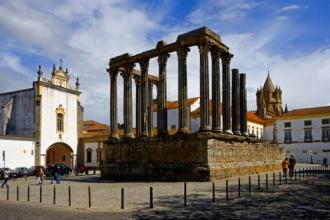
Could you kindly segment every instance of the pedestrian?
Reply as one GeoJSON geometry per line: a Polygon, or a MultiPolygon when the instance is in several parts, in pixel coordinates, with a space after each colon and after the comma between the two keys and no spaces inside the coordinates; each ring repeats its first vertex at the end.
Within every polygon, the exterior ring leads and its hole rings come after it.
{"type": "Polygon", "coordinates": [[[289,169],[289,173],[290,177],[292,177],[294,173],[294,169],[296,162],[296,160],[293,155],[291,155],[289,161],[288,167],[289,169]]]}
{"type": "Polygon", "coordinates": [[[283,172],[283,176],[287,176],[288,166],[289,162],[287,157],[283,160],[282,164],[283,172]]]}
{"type": "Polygon", "coordinates": [[[327,157],[323,158],[323,166],[325,167],[329,166],[327,164],[327,158],[325,158],[327,157]]]}
{"type": "Polygon", "coordinates": [[[60,171],[58,166],[56,165],[55,164],[53,168],[54,170],[54,178],[56,182],[56,184],[60,184],[60,172],[59,174],[60,171]]]}
{"type": "Polygon", "coordinates": [[[4,173],[4,182],[2,183],[1,188],[5,187],[4,186],[5,184],[8,189],[8,183],[10,171],[9,168],[5,168],[4,173]]]}
{"type": "Polygon", "coordinates": [[[41,166],[40,165],[37,169],[36,175],[37,179],[37,184],[40,184],[38,185],[42,184],[42,178],[44,174],[44,172],[41,166]]]}

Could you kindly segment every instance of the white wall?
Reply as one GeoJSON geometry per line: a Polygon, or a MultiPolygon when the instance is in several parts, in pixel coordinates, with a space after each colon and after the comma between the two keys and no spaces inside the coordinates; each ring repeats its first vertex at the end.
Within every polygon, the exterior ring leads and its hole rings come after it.
{"type": "Polygon", "coordinates": [[[305,162],[310,163],[312,157],[314,163],[321,163],[323,158],[326,157],[330,160],[330,154],[326,151],[330,151],[330,142],[322,142],[322,123],[321,125],[322,119],[330,118],[330,115],[326,117],[313,117],[315,118],[308,117],[300,119],[278,120],[277,123],[277,141],[280,145],[280,146],[284,147],[288,155],[292,154],[296,157],[298,162],[305,162]],[[313,142],[307,143],[304,142],[304,128],[312,128],[312,134],[313,142]],[[288,144],[284,144],[284,130],[291,129],[292,143],[288,144]],[[312,126],[305,126],[304,123],[305,120],[312,120],[312,126]],[[284,126],[285,122],[291,122],[291,128],[285,128],[284,126]]]}
{"type": "Polygon", "coordinates": [[[254,122],[250,121],[249,122],[248,120],[247,125],[248,134],[252,134],[256,135],[256,137],[260,139],[263,138],[264,132],[264,126],[262,124],[258,124],[254,122]]]}
{"type": "MultiPolygon", "coordinates": [[[[46,151],[52,144],[60,142],[66,144],[71,147],[75,156],[77,153],[78,138],[77,129],[77,95],[68,92],[62,91],[47,87],[42,86],[42,90],[41,111],[41,136],[40,140],[41,148],[41,154],[46,156],[46,151]],[[64,109],[64,131],[61,138],[60,138],[56,128],[56,110],[61,104],[64,109]]],[[[41,160],[41,164],[45,164],[46,157],[42,155],[41,160]]]]}
{"type": "Polygon", "coordinates": [[[12,139],[8,139],[8,137],[1,137],[0,140],[0,167],[4,167],[4,163],[2,159],[2,151],[6,152],[5,159],[6,157],[5,166],[14,169],[17,167],[28,167],[34,166],[35,153],[34,151],[35,147],[34,142],[33,140],[19,140],[18,138],[12,139]]]}
{"type": "Polygon", "coordinates": [[[311,162],[311,158],[312,156],[313,163],[322,163],[323,157],[327,157],[329,164],[330,156],[330,152],[323,152],[323,150],[325,150],[330,151],[330,142],[313,142],[309,143],[304,143],[280,144],[281,147],[284,147],[287,156],[294,155],[297,161],[300,162],[305,163],[309,163],[311,162]]]}
{"type": "Polygon", "coordinates": [[[273,139],[274,125],[272,124],[270,125],[266,125],[264,128],[263,140],[266,142],[271,142],[275,141],[273,139]]]}
{"type": "Polygon", "coordinates": [[[97,142],[93,142],[91,143],[85,143],[85,156],[84,163],[86,167],[96,167],[97,165],[97,155],[98,151],[97,150],[99,147],[99,143],[97,142]],[[88,149],[91,149],[92,151],[92,161],[89,163],[87,163],[87,153],[88,149]]]}

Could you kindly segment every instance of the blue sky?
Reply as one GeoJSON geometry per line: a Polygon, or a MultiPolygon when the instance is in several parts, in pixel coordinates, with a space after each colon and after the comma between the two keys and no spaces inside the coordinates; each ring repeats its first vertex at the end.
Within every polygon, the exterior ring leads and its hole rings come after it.
{"type": "MultiPolygon", "coordinates": [[[[69,68],[69,73],[73,79],[78,76],[81,81],[82,103],[85,108],[85,119],[94,119],[105,123],[109,123],[109,78],[106,71],[109,58],[126,52],[137,53],[155,47],[158,40],[175,41],[177,35],[202,26],[208,26],[220,35],[224,43],[229,47],[234,56],[231,67],[237,68],[248,74],[248,106],[250,110],[255,109],[255,92],[264,82],[269,68],[274,83],[280,85],[283,91],[283,104],[288,104],[289,109],[314,106],[329,105],[330,101],[328,94],[330,78],[330,0],[306,1],[267,1],[193,0],[143,1],[139,0],[87,1],[80,0],[66,1],[47,1],[43,0],[25,1],[8,1],[0,0],[0,93],[30,87],[37,76],[37,66],[42,64],[46,76],[50,77],[51,69],[53,64],[59,65],[59,59],[63,58],[65,67],[69,68]]],[[[192,48],[188,58],[188,97],[199,96],[198,76],[199,62],[197,48],[192,48]]],[[[169,85],[168,94],[169,99],[177,100],[177,72],[176,55],[172,54],[169,61],[168,72],[169,85]]],[[[158,73],[156,62],[154,58],[150,64],[150,72],[158,73]]],[[[122,99],[120,94],[119,111],[122,111],[122,99]]],[[[122,80],[119,80],[119,91],[122,91],[122,80]]],[[[122,120],[121,112],[118,117],[122,120]]]]}

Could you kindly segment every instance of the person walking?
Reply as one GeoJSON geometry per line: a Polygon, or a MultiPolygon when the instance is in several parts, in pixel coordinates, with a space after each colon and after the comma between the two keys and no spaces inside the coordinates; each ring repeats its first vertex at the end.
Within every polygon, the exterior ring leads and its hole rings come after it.
{"type": "Polygon", "coordinates": [[[41,166],[39,168],[38,166],[37,173],[37,184],[42,184],[42,178],[44,174],[44,172],[41,166]]]}
{"type": "Polygon", "coordinates": [[[290,157],[288,166],[289,170],[289,176],[292,177],[293,177],[295,164],[296,164],[296,160],[292,154],[290,157]]]}
{"type": "Polygon", "coordinates": [[[8,189],[8,184],[9,176],[10,172],[8,168],[5,168],[4,173],[4,182],[2,183],[1,188],[5,187],[4,186],[5,184],[8,189]]]}
{"type": "Polygon", "coordinates": [[[325,157],[323,158],[323,162],[322,166],[327,167],[327,158],[325,157]]]}
{"type": "Polygon", "coordinates": [[[289,162],[287,157],[283,160],[282,164],[283,172],[283,176],[286,177],[287,176],[288,166],[289,162]]]}

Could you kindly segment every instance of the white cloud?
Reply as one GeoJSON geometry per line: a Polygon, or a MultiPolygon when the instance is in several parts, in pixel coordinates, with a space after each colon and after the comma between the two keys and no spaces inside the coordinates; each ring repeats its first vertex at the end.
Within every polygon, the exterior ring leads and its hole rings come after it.
{"type": "Polygon", "coordinates": [[[290,4],[292,5],[287,5],[276,11],[278,13],[283,13],[288,12],[295,11],[308,8],[308,6],[302,6],[294,4],[290,4]]]}
{"type": "Polygon", "coordinates": [[[10,54],[2,53],[1,57],[0,58],[0,67],[4,68],[8,68],[11,69],[17,73],[27,76],[28,76],[28,70],[22,65],[19,57],[10,54]]]}
{"type": "MultiPolygon", "coordinates": [[[[85,108],[85,118],[92,118],[105,122],[109,122],[109,78],[107,72],[109,58],[127,52],[136,53],[152,47],[155,42],[149,42],[148,34],[157,28],[157,24],[151,19],[143,8],[137,8],[125,1],[80,1],[76,0],[59,4],[49,1],[18,1],[2,2],[0,6],[0,30],[8,43],[6,49],[23,51],[28,54],[39,55],[57,63],[61,56],[64,60],[64,66],[69,68],[69,72],[72,78],[79,76],[81,82],[82,102],[85,108]]],[[[15,74],[19,72],[27,72],[21,70],[21,65],[12,57],[4,56],[1,60],[7,68],[15,74]]],[[[45,74],[49,76],[51,69],[44,69],[45,74]]],[[[37,77],[33,74],[31,81],[37,77]]]]}
{"type": "Polygon", "coordinates": [[[220,21],[233,22],[237,20],[241,19],[245,17],[246,13],[250,11],[260,4],[255,1],[251,0],[245,1],[247,0],[236,0],[238,1],[222,0],[218,1],[212,0],[207,1],[201,1],[194,11],[189,14],[188,19],[192,24],[200,24],[205,25],[203,24],[208,23],[211,21],[215,21],[219,22],[220,21]]]}

